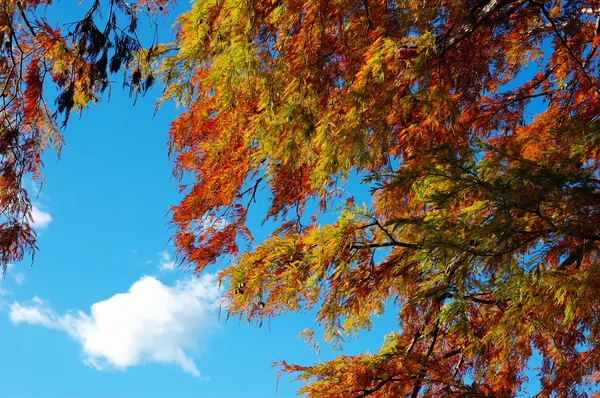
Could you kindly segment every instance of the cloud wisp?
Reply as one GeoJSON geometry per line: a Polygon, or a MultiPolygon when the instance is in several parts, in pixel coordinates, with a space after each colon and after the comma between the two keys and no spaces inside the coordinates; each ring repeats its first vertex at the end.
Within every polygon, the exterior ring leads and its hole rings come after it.
{"type": "Polygon", "coordinates": [[[159,269],[163,271],[173,271],[177,267],[177,263],[175,261],[168,252],[164,251],[163,251],[159,253],[160,257],[158,265],[159,269]]]}
{"type": "Polygon", "coordinates": [[[34,228],[38,229],[42,229],[47,228],[51,221],[53,220],[50,214],[42,210],[34,204],[32,207],[32,219],[33,223],[32,224],[34,228]]]}
{"type": "Polygon", "coordinates": [[[7,274],[11,276],[12,280],[13,279],[17,286],[22,286],[26,279],[26,277],[25,273],[21,272],[16,272],[14,268],[16,266],[12,263],[8,263],[7,266],[7,274]]]}
{"type": "Polygon", "coordinates": [[[11,275],[16,284],[19,286],[23,285],[23,282],[24,284],[26,278],[25,274],[21,272],[18,272],[11,275]]]}
{"type": "Polygon", "coordinates": [[[98,369],[115,369],[122,370],[147,362],[169,363],[178,365],[184,371],[194,376],[201,375],[188,352],[196,347],[201,336],[216,326],[215,303],[219,296],[214,276],[206,275],[200,278],[193,278],[178,282],[173,286],[166,286],[154,277],[145,276],[133,284],[127,292],[118,294],[92,305],[89,314],[81,311],[59,315],[44,301],[35,296],[30,303],[24,304],[15,301],[10,306],[10,318],[14,325],[24,323],[63,331],[81,345],[83,359],[85,363],[98,369]]]}

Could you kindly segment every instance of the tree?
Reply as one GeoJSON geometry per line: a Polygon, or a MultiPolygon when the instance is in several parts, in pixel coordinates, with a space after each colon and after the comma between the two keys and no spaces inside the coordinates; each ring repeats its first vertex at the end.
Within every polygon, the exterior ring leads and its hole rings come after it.
{"type": "MultiPolygon", "coordinates": [[[[335,343],[372,325],[372,315],[398,308],[398,329],[387,336],[379,352],[339,358],[309,367],[280,362],[281,369],[305,381],[299,392],[311,397],[500,397],[517,395],[527,378],[527,362],[536,352],[541,358],[539,396],[586,396],[600,375],[599,270],[600,181],[598,174],[600,143],[599,83],[600,5],[599,1],[459,0],[441,2],[350,0],[203,0],[178,18],[175,44],[153,45],[147,51],[131,43],[113,71],[126,67],[129,85],[143,92],[142,76],[160,75],[165,87],[162,101],[175,100],[187,108],[172,124],[169,143],[176,176],[189,176],[182,202],[172,210],[178,254],[199,272],[225,255],[234,259],[219,275],[227,283],[226,306],[229,313],[256,322],[290,311],[315,308],[326,339],[335,343]],[[271,195],[266,218],[279,222],[271,236],[253,247],[238,247],[253,240],[246,219],[258,192],[266,187],[271,195]],[[353,175],[360,175],[373,200],[369,205],[358,205],[340,187],[353,175]],[[338,221],[321,226],[322,216],[341,203],[338,221]]],[[[120,29],[111,28],[101,37],[115,37],[95,49],[96,32],[80,21],[71,37],[28,21],[21,2],[14,2],[10,15],[22,24],[7,23],[5,31],[26,43],[43,35],[58,38],[65,52],[33,61],[19,80],[4,73],[6,84],[24,99],[14,124],[27,127],[28,104],[40,105],[40,70],[58,70],[68,57],[83,64],[72,69],[69,82],[55,81],[62,90],[56,108],[67,115],[102,91],[108,55],[119,54],[120,29]]],[[[140,5],[151,6],[149,13],[167,9],[167,2],[137,2],[134,8],[114,0],[132,22],[140,5]]],[[[8,249],[32,246],[31,235],[24,243],[7,234],[8,249]]],[[[34,42],[31,47],[43,52],[54,45],[34,42]]],[[[6,207],[8,214],[23,215],[24,209],[6,207]]],[[[50,127],[56,120],[39,116],[50,127]]],[[[11,54],[25,54],[13,44],[11,54]]],[[[31,9],[41,2],[24,2],[31,9]]]]}

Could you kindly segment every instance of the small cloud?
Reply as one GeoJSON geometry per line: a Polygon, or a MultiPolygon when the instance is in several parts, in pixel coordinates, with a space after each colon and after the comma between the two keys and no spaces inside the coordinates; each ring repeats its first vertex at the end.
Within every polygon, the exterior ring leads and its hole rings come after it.
{"type": "Polygon", "coordinates": [[[88,365],[100,370],[109,368],[121,370],[148,362],[172,363],[177,365],[186,372],[194,376],[201,375],[193,361],[185,351],[195,347],[201,334],[212,329],[216,321],[214,311],[219,293],[213,275],[206,275],[200,278],[193,278],[179,282],[172,286],[166,286],[153,277],[143,277],[132,285],[128,292],[117,294],[105,300],[92,304],[89,314],[82,311],[58,315],[46,302],[35,296],[30,303],[24,305],[16,301],[11,304],[9,316],[14,325],[25,323],[63,331],[81,345],[84,362],[88,365]]]}
{"type": "Polygon", "coordinates": [[[26,278],[25,274],[21,272],[18,273],[14,274],[13,273],[12,277],[17,285],[20,286],[23,284],[26,278]]]}
{"type": "Polygon", "coordinates": [[[34,204],[32,207],[32,213],[33,227],[37,229],[43,229],[48,227],[49,223],[53,220],[50,214],[42,210],[34,204]]]}
{"type": "Polygon", "coordinates": [[[7,265],[6,263],[7,269],[6,273],[13,279],[18,286],[21,286],[24,282],[26,278],[26,275],[22,272],[15,272],[15,268],[14,270],[15,265],[11,263],[8,263],[7,265]]]}
{"type": "Polygon", "coordinates": [[[174,261],[168,252],[164,251],[163,250],[160,254],[160,258],[159,263],[158,265],[160,270],[171,271],[173,271],[177,266],[176,262],[174,261]]]}
{"type": "Polygon", "coordinates": [[[36,296],[33,297],[31,306],[21,306],[18,302],[14,302],[10,307],[10,314],[9,314],[11,321],[15,324],[26,322],[32,324],[38,324],[50,328],[56,328],[56,317],[50,308],[46,306],[42,300],[36,296]]]}
{"type": "Polygon", "coordinates": [[[203,230],[207,230],[211,229],[219,231],[223,229],[228,226],[228,222],[225,218],[213,215],[206,215],[200,220],[199,224],[199,228],[203,230]]]}

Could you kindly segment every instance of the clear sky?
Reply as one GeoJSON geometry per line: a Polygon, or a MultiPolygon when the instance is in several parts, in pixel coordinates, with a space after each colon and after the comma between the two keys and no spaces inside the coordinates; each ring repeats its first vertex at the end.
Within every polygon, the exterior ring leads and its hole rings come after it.
{"type": "MultiPolygon", "coordinates": [[[[32,266],[30,260],[11,266],[0,284],[0,397],[245,397],[293,397],[300,384],[281,377],[277,394],[276,369],[270,363],[280,360],[306,365],[331,358],[336,353],[323,345],[319,357],[297,336],[304,328],[314,325],[314,314],[293,314],[274,319],[260,328],[218,315],[217,303],[220,293],[214,283],[214,267],[198,279],[189,271],[175,266],[170,238],[168,207],[178,203],[177,183],[172,179],[166,144],[169,124],[176,114],[175,108],[167,104],[152,119],[154,100],[160,91],[155,90],[132,106],[133,100],[120,90],[120,81],[113,84],[110,102],[104,101],[84,112],[83,116],[73,115],[64,134],[66,142],[59,161],[51,150],[45,155],[44,184],[37,197],[38,186],[32,183],[28,187],[34,198],[34,212],[39,248],[32,266]]],[[[372,330],[344,346],[346,354],[377,350],[385,334],[395,329],[394,312],[389,312],[372,330]]],[[[90,2],[63,1],[62,21],[72,21],[90,2]]],[[[257,212],[250,222],[259,240],[267,232],[260,229],[261,214],[257,212]]],[[[159,38],[169,39],[168,20],[159,38]]],[[[178,10],[187,9],[188,3],[181,3],[178,10]]]]}

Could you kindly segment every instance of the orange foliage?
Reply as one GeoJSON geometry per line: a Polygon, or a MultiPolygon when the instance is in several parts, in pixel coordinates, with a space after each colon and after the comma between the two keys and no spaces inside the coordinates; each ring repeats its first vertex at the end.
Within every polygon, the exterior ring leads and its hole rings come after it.
{"type": "Polygon", "coordinates": [[[600,281],[600,63],[599,1],[445,0],[435,3],[412,0],[210,0],[194,1],[190,10],[178,17],[175,43],[143,49],[135,38],[138,12],[150,16],[169,11],[172,1],[110,1],[111,18],[124,19],[128,29],[98,28],[99,1],[70,32],[61,32],[30,16],[43,1],[8,1],[0,20],[0,102],[4,108],[0,118],[0,203],[5,221],[0,227],[1,261],[14,261],[36,245],[27,215],[32,208],[20,183],[25,172],[39,176],[40,153],[52,143],[60,147],[59,125],[43,100],[43,81],[47,72],[60,91],[54,115],[66,117],[96,100],[107,86],[109,73],[125,69],[132,94],[145,93],[159,75],[164,85],[163,101],[173,99],[186,108],[172,123],[169,142],[176,177],[187,176],[181,203],[172,209],[177,253],[199,271],[225,257],[233,260],[219,275],[229,286],[225,301],[229,313],[256,322],[285,312],[314,308],[326,340],[340,345],[343,337],[371,327],[373,316],[395,307],[398,325],[376,353],[341,357],[309,367],[280,362],[282,371],[293,373],[304,383],[299,392],[312,397],[505,397],[520,394],[528,377],[539,377],[541,396],[580,397],[596,387],[600,361],[599,285],[600,281]],[[239,250],[239,242],[253,240],[247,217],[263,187],[270,193],[265,218],[278,223],[271,236],[251,249],[239,250]],[[351,175],[365,179],[361,187],[371,192],[372,202],[359,206],[344,189],[351,175]],[[340,204],[336,222],[322,226],[321,216],[340,204]],[[536,352],[542,359],[536,375],[527,371],[527,362],[536,352]]]}

